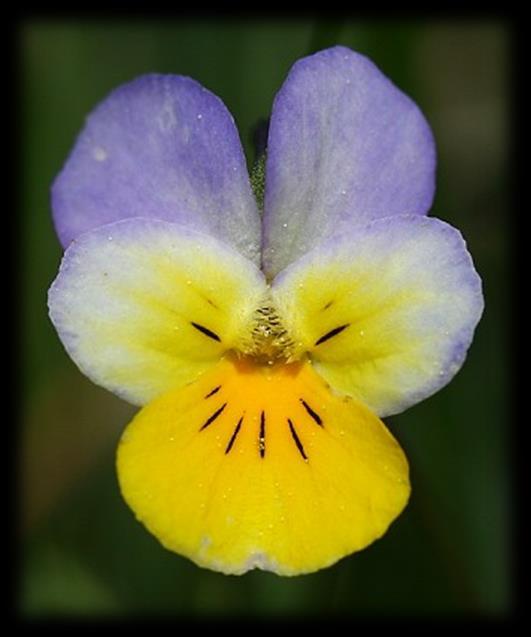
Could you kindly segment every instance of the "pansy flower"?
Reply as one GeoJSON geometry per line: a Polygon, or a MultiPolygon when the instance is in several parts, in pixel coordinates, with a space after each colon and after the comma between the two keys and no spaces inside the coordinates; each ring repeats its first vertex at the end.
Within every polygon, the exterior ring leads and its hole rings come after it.
{"type": "Polygon", "coordinates": [[[88,378],[142,408],[124,431],[116,454],[120,491],[138,518],[167,548],[209,568],[236,575],[257,567],[287,576],[315,571],[367,546],[382,535],[407,504],[410,492],[407,457],[379,418],[403,411],[445,386],[461,367],[483,308],[481,283],[460,233],[443,221],[426,216],[434,195],[435,151],[431,131],[419,109],[365,57],[339,46],[296,61],[274,101],[268,134],[263,205],[255,199],[235,122],[220,99],[189,77],[148,74],[114,90],[91,114],[52,190],[53,220],[66,253],[49,294],[50,316],[69,355],[88,378]]]}

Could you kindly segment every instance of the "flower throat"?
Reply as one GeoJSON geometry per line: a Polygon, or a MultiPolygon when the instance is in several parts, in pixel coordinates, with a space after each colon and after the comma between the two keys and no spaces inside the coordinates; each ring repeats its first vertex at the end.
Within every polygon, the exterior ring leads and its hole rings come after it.
{"type": "Polygon", "coordinates": [[[266,298],[254,312],[251,319],[249,336],[242,344],[241,352],[253,358],[256,363],[272,365],[278,362],[291,362],[295,357],[295,344],[286,330],[276,309],[270,300],[266,298]]]}

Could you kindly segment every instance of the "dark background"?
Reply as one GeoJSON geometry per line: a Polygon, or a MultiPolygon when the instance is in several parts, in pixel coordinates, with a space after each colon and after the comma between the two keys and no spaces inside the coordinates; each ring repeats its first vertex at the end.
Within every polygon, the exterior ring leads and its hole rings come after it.
{"type": "Polygon", "coordinates": [[[496,19],[436,20],[305,19],[178,19],[26,20],[20,29],[22,99],[16,113],[21,133],[21,232],[20,277],[23,419],[20,464],[21,559],[17,603],[23,617],[246,616],[425,616],[456,615],[502,618],[512,608],[512,494],[509,434],[511,427],[509,355],[512,324],[509,258],[513,212],[509,203],[511,38],[506,23],[496,19]],[[411,461],[413,496],[406,510],[384,537],[366,550],[316,574],[287,579],[256,571],[239,578],[203,570],[164,549],[138,524],[120,497],[114,470],[114,451],[121,431],[135,410],[84,378],[66,355],[47,317],[46,292],[58,269],[61,253],[50,219],[49,189],[89,111],[115,86],[150,71],[189,75],[220,96],[236,119],[250,163],[253,159],[252,130],[258,120],[268,116],[274,96],[294,61],[312,51],[340,43],[370,56],[390,78],[419,104],[433,128],[439,153],[438,188],[432,214],[458,227],[464,234],[484,284],[486,309],[465,365],[453,382],[438,394],[387,422],[411,461]]]}

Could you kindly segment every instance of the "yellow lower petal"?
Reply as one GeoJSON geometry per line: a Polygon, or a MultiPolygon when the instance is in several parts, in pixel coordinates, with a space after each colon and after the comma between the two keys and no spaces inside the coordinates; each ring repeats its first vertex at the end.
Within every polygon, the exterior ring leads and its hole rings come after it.
{"type": "Polygon", "coordinates": [[[308,362],[259,367],[247,359],[226,358],[211,372],[185,387],[161,396],[141,410],[124,432],[118,451],[117,465],[122,494],[139,519],[167,548],[188,557],[199,565],[226,573],[241,574],[255,567],[285,575],[294,575],[318,570],[353,552],[362,549],[381,536],[406,504],[409,496],[408,464],[403,452],[381,421],[363,405],[353,399],[334,395],[308,362]]]}

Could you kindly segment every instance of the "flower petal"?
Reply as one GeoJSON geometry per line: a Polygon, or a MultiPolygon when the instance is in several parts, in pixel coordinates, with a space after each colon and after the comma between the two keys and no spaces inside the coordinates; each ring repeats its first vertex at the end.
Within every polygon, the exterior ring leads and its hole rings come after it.
{"type": "Polygon", "coordinates": [[[263,249],[263,261],[266,273],[271,277],[322,241],[336,234],[341,234],[355,226],[365,225],[373,219],[398,214],[425,214],[431,206],[434,190],[435,153],[432,135],[427,123],[416,105],[387,79],[369,59],[343,47],[335,47],[297,61],[275,99],[270,125],[267,157],[263,249]]]}
{"type": "Polygon", "coordinates": [[[117,467],[122,494],[139,519],[168,549],[187,556],[201,566],[236,575],[257,567],[287,576],[309,572],[328,566],[349,553],[360,550],[382,535],[406,504],[409,496],[408,466],[402,450],[378,418],[359,402],[334,396],[307,362],[269,367],[256,366],[244,359],[226,358],[217,368],[187,387],[166,394],[144,408],[126,429],[118,450],[117,467]]]}
{"type": "Polygon", "coordinates": [[[380,416],[398,413],[437,391],[451,380],[462,365],[483,309],[481,283],[460,233],[441,220],[417,216],[397,216],[378,220],[339,239],[327,242],[289,267],[273,283],[273,298],[279,313],[302,351],[308,351],[318,372],[337,390],[359,399],[380,416]]]}
{"type": "Polygon", "coordinates": [[[247,324],[265,290],[263,275],[253,264],[231,248],[210,237],[178,225],[156,220],[128,219],[101,227],[80,236],[66,251],[59,274],[49,292],[50,316],[70,356],[89,378],[135,404],[143,404],[163,392],[192,380],[211,366],[228,350],[237,344],[241,332],[247,334],[247,324]]]}
{"type": "Polygon", "coordinates": [[[220,99],[190,78],[168,75],[146,75],[138,78],[112,92],[90,115],[65,166],[53,185],[52,202],[55,223],[60,239],[65,247],[80,234],[95,227],[130,217],[155,218],[175,222],[214,236],[234,246],[245,256],[258,263],[260,246],[260,221],[250,184],[245,160],[239,137],[232,117],[220,99]]]}

